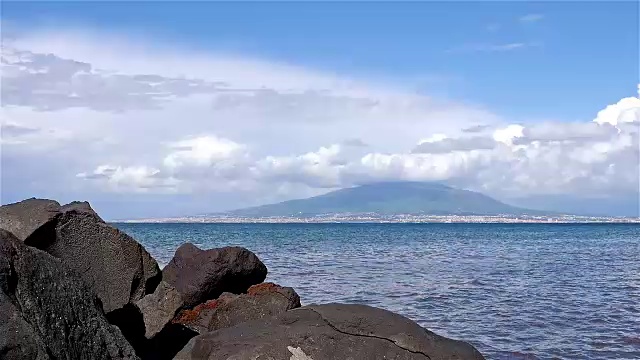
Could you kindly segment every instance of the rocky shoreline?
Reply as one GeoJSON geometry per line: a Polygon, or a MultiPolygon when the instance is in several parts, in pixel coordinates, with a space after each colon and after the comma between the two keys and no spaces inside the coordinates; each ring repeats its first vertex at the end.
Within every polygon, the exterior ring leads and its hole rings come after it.
{"type": "Polygon", "coordinates": [[[254,253],[239,246],[204,250],[186,242],[177,249],[173,259],[162,270],[142,245],[126,234],[104,222],[86,201],[62,205],[52,200],[28,199],[21,202],[0,206],[0,359],[269,359],[280,360],[367,359],[484,359],[480,353],[468,343],[442,337],[395,313],[364,305],[338,304],[301,305],[299,295],[291,288],[264,282],[268,269],[254,253]]]}

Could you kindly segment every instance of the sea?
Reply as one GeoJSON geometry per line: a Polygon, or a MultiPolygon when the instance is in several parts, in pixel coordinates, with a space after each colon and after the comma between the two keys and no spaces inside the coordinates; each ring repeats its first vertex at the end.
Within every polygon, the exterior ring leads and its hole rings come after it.
{"type": "Polygon", "coordinates": [[[296,289],[303,304],[339,302],[371,305],[400,313],[437,334],[470,342],[489,359],[640,359],[640,226],[632,224],[140,224],[120,223],[115,225],[141,242],[162,266],[169,262],[178,246],[188,241],[204,249],[233,245],[246,247],[258,255],[269,269],[267,280],[296,289]]]}

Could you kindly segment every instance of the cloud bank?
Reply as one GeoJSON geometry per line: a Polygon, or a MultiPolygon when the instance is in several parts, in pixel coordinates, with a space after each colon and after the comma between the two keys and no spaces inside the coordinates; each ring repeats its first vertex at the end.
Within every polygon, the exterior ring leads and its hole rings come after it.
{"type": "MultiPolygon", "coordinates": [[[[3,43],[2,52],[2,119],[3,199],[47,187],[74,194],[141,194],[150,198],[179,194],[249,194],[257,202],[303,196],[374,181],[387,180],[445,181],[465,188],[483,191],[502,198],[557,194],[584,196],[617,196],[638,194],[640,105],[638,97],[627,97],[580,122],[536,122],[516,124],[480,107],[416,94],[402,87],[312,70],[272,61],[219,53],[195,53],[167,47],[145,48],[100,34],[80,35],[76,32],[33,32],[3,43]]],[[[231,208],[243,203],[226,196],[218,208],[231,208]]]]}

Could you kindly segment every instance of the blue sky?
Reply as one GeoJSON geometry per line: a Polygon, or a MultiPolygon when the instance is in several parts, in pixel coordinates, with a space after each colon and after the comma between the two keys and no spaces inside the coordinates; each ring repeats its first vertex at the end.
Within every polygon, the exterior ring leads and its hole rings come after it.
{"type": "Polygon", "coordinates": [[[634,93],[638,82],[639,11],[637,2],[443,2],[346,2],[253,2],[57,2],[44,3],[10,2],[3,4],[3,19],[20,24],[55,26],[84,26],[170,39],[184,47],[246,53],[342,73],[386,76],[414,84],[416,91],[436,83],[441,96],[461,98],[497,109],[510,116],[523,119],[534,118],[573,120],[591,116],[604,104],[634,93]],[[511,50],[497,50],[510,44],[524,44],[511,50]]]}
{"type": "Polygon", "coordinates": [[[375,180],[444,181],[523,205],[559,207],[553,196],[576,197],[596,210],[604,197],[611,208],[638,209],[638,159],[639,7],[637,2],[253,2],[48,2],[2,2],[3,82],[2,203],[32,196],[91,200],[112,217],[166,215],[157,204],[180,198],[180,213],[207,212],[318,194],[337,188],[375,180]]]}

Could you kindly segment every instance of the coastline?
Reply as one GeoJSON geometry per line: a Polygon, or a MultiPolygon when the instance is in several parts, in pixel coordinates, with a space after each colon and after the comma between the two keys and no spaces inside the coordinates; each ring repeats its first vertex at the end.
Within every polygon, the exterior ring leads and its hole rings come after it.
{"type": "Polygon", "coordinates": [[[578,216],[569,215],[548,217],[532,216],[521,216],[517,217],[505,216],[469,216],[447,215],[443,216],[427,215],[366,216],[347,215],[330,215],[326,216],[292,217],[241,217],[221,216],[217,217],[203,216],[174,217],[160,218],[132,219],[112,220],[113,223],[213,223],[222,224],[226,223],[239,224],[276,224],[280,223],[291,224],[334,224],[338,223],[353,224],[444,224],[450,223],[455,224],[611,224],[615,223],[626,224],[640,224],[640,218],[626,217],[612,217],[578,216]]]}
{"type": "Polygon", "coordinates": [[[87,202],[74,202],[63,205],[53,200],[32,198],[0,207],[0,301],[7,320],[0,325],[0,352],[6,360],[31,359],[179,360],[183,359],[258,358],[283,359],[340,359],[347,353],[362,358],[415,359],[426,357],[434,360],[456,359],[485,360],[484,356],[470,343],[436,334],[406,316],[366,303],[339,302],[334,299],[303,305],[300,297],[294,288],[267,281],[268,267],[254,252],[243,246],[200,247],[187,241],[177,247],[170,261],[162,268],[144,245],[123,231],[106,223],[87,202]]]}

